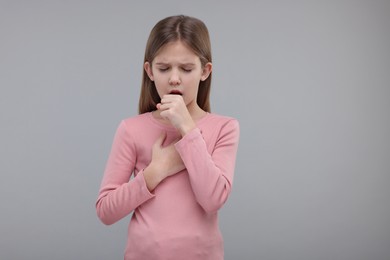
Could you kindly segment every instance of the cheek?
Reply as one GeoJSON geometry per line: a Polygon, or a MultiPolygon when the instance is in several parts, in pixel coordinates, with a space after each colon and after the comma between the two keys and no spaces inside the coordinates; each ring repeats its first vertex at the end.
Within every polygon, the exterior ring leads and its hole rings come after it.
{"type": "Polygon", "coordinates": [[[158,80],[154,80],[153,82],[157,92],[161,98],[162,89],[161,84],[158,80]]]}
{"type": "Polygon", "coordinates": [[[163,87],[167,84],[168,80],[167,76],[163,75],[158,75],[157,77],[156,75],[154,81],[157,87],[158,84],[159,87],[163,87]]]}
{"type": "Polygon", "coordinates": [[[161,99],[164,94],[164,91],[159,87],[156,86],[156,88],[157,92],[160,97],[161,99]]]}

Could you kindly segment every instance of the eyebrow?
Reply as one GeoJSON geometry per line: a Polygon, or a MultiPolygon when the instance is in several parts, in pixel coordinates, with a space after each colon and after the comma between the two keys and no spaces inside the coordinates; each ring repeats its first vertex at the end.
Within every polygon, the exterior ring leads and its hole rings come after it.
{"type": "MultiPolygon", "coordinates": [[[[179,63],[180,66],[194,66],[197,64],[191,63],[179,63]]],[[[155,63],[155,65],[160,66],[166,66],[171,64],[168,63],[160,62],[156,62],[158,63],[155,63]]]]}

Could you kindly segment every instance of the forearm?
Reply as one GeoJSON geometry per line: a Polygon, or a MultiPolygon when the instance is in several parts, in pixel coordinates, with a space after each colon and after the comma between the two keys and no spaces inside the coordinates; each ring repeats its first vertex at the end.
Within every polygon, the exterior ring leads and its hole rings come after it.
{"type": "Polygon", "coordinates": [[[189,175],[191,186],[198,202],[206,211],[211,212],[217,211],[226,201],[231,191],[234,171],[236,153],[238,142],[238,125],[232,124],[232,129],[227,132],[216,147],[211,155],[207,149],[207,146],[199,129],[195,129],[187,135],[179,142],[176,144],[176,148],[180,155],[187,169],[189,175]]]}
{"type": "MultiPolygon", "coordinates": [[[[215,212],[221,208],[226,201],[231,191],[232,185],[231,183],[221,170],[216,166],[211,157],[212,156],[206,156],[209,154],[203,153],[199,151],[195,153],[191,156],[195,156],[199,158],[198,160],[195,161],[190,159],[186,159],[185,162],[189,176],[192,189],[197,199],[198,203],[202,206],[205,211],[210,212],[215,212]],[[199,155],[207,155],[205,156],[199,157],[199,155]]],[[[191,155],[188,155],[189,158],[191,155]]]]}
{"type": "Polygon", "coordinates": [[[98,199],[96,203],[96,208],[97,214],[99,218],[104,224],[109,225],[114,223],[118,221],[132,212],[133,210],[146,201],[154,197],[154,195],[150,193],[146,185],[142,172],[140,172],[135,178],[128,182],[120,185],[110,184],[103,185],[100,191],[98,199]]]}

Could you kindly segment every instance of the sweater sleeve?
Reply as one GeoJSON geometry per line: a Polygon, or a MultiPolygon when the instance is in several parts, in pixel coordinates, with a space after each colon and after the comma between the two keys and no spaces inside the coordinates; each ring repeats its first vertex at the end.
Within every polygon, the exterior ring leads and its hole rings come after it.
{"type": "Polygon", "coordinates": [[[231,191],[239,139],[239,125],[237,120],[232,119],[225,124],[221,129],[214,149],[211,154],[208,152],[206,143],[199,128],[197,128],[186,134],[175,146],[183,161],[187,169],[192,189],[198,202],[206,212],[215,212],[221,208],[226,201],[231,191]]]}
{"type": "Polygon", "coordinates": [[[107,162],[96,205],[97,215],[102,222],[107,225],[113,224],[129,214],[137,207],[154,196],[149,191],[144,180],[143,171],[140,171],[131,181],[130,178],[134,170],[136,159],[136,151],[134,143],[129,135],[126,131],[126,126],[124,121],[122,121],[117,130],[114,139],[109,157],[107,162]]]}

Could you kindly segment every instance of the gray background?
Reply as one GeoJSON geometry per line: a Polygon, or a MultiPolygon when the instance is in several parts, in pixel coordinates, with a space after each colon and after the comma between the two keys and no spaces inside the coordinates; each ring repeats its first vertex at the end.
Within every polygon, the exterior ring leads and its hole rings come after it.
{"type": "Polygon", "coordinates": [[[128,1],[36,1],[0,0],[0,120],[1,124],[0,147],[0,259],[122,259],[129,217],[110,227],[102,225],[96,217],[94,205],[115,130],[121,119],[136,115],[144,49],[149,32],[155,23],[166,16],[183,13],[203,19],[211,33],[214,63],[212,98],[212,112],[238,117],[241,125],[241,138],[232,195],[220,214],[220,225],[225,238],[226,259],[373,260],[390,259],[390,205],[389,201],[390,163],[390,1],[229,1],[143,1],[139,4],[128,1]]]}

